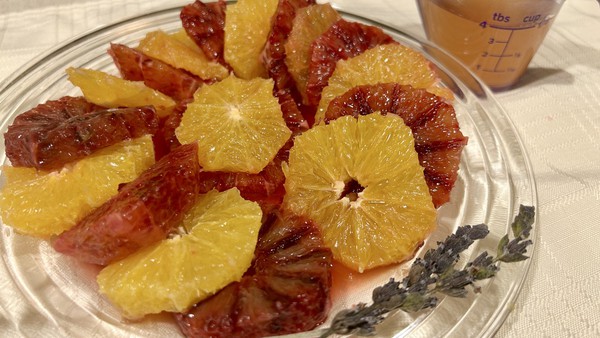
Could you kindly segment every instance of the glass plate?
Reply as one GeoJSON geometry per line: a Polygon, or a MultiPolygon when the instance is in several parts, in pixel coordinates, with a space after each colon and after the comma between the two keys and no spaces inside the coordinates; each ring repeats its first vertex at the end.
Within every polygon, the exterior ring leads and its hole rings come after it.
{"type": "MultiPolygon", "coordinates": [[[[421,249],[421,254],[453,232],[460,225],[486,223],[490,229],[489,237],[472,245],[458,264],[462,266],[485,249],[493,254],[500,238],[509,231],[511,222],[520,204],[537,206],[535,185],[527,156],[510,120],[486,87],[454,59],[434,46],[416,39],[396,29],[362,17],[341,11],[346,19],[378,26],[397,40],[420,51],[438,67],[444,84],[454,92],[457,100],[455,106],[463,133],[469,137],[469,142],[463,151],[458,179],[452,193],[450,202],[439,209],[439,226],[421,249]]],[[[112,336],[173,337],[179,335],[179,330],[168,315],[157,315],[135,323],[123,321],[115,308],[98,293],[95,281],[96,268],[81,264],[70,258],[55,253],[47,242],[17,234],[9,227],[1,225],[0,248],[4,266],[0,266],[3,281],[4,297],[0,298],[0,309],[8,312],[14,327],[24,336],[35,335],[43,329],[61,336],[112,336]]],[[[169,32],[180,29],[179,7],[173,7],[133,18],[99,29],[66,43],[30,63],[24,70],[8,79],[0,90],[0,129],[3,134],[16,115],[48,100],[80,93],[67,80],[64,70],[68,67],[85,67],[118,74],[106,51],[110,42],[134,45],[148,32],[159,28],[169,32]]],[[[443,298],[435,309],[415,314],[395,313],[378,327],[378,337],[480,337],[493,336],[510,311],[525,278],[530,264],[528,260],[517,264],[504,264],[496,277],[481,284],[482,292],[463,299],[443,298]]],[[[372,289],[394,277],[401,280],[410,264],[375,270],[365,275],[336,273],[332,314],[359,302],[369,302],[372,289]]],[[[0,164],[8,164],[4,149],[2,141],[0,147],[0,164]]],[[[314,337],[317,332],[294,335],[314,337]]],[[[534,224],[533,238],[535,242],[537,228],[534,224]]]]}

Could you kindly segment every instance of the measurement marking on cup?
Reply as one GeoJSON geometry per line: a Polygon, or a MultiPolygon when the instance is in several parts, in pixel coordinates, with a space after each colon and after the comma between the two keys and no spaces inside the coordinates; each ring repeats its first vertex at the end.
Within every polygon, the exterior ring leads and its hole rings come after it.
{"type": "Polygon", "coordinates": [[[479,76],[483,82],[494,89],[502,89],[511,87],[520,76],[524,74],[530,61],[549,30],[564,0],[518,1],[463,0],[416,0],[428,39],[445,49],[455,56],[479,76]]]}
{"type": "Polygon", "coordinates": [[[506,53],[508,46],[515,31],[522,31],[540,27],[540,24],[522,27],[503,27],[491,24],[486,23],[483,27],[492,28],[492,29],[501,31],[508,32],[508,37],[497,39],[494,37],[490,38],[489,44],[492,46],[499,45],[504,45],[499,53],[498,52],[494,53],[488,51],[484,52],[483,57],[489,57],[496,58],[495,62],[492,68],[483,68],[478,65],[478,69],[484,72],[498,73],[511,72],[516,70],[514,68],[500,69],[500,64],[503,58],[507,58],[520,57],[521,53],[517,52],[509,54],[506,53]]]}
{"type": "Polygon", "coordinates": [[[513,31],[522,30],[526,30],[534,28],[539,27],[539,25],[528,26],[522,27],[516,27],[512,28],[508,27],[502,27],[493,25],[489,25],[490,29],[491,28],[502,30],[508,30],[513,31]]]}
{"type": "Polygon", "coordinates": [[[509,56],[505,54],[505,52],[510,41],[514,31],[511,30],[508,37],[505,42],[501,52],[500,53],[499,57],[497,57],[497,59],[493,69],[494,73],[498,71],[498,67],[502,58],[507,57],[509,56]]]}

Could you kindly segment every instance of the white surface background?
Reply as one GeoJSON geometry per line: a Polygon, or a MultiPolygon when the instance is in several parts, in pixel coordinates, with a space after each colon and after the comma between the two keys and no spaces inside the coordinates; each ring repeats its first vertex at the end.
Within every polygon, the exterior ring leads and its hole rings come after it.
{"type": "MultiPolygon", "coordinates": [[[[531,159],[538,190],[538,219],[540,234],[528,279],[513,311],[498,333],[497,337],[600,337],[600,186],[600,6],[594,0],[567,0],[544,43],[517,88],[497,94],[497,99],[513,120],[531,159]]],[[[28,61],[49,48],[95,27],[165,6],[166,1],[106,0],[86,1],[64,0],[0,0],[0,82],[28,61]]],[[[418,37],[424,37],[415,2],[410,0],[335,0],[336,4],[347,10],[391,24],[418,37]]],[[[17,330],[9,321],[11,308],[0,308],[0,337],[17,330]]],[[[9,278],[0,271],[0,291],[9,278]]]]}

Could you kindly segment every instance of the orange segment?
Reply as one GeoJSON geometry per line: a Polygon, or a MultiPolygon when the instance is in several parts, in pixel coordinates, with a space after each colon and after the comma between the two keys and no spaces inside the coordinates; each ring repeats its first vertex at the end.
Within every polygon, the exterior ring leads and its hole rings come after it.
{"type": "Polygon", "coordinates": [[[278,0],[239,0],[236,4],[228,5],[225,18],[225,27],[224,56],[225,60],[233,69],[236,75],[243,79],[251,79],[257,77],[267,77],[267,72],[264,66],[260,60],[260,55],[266,42],[271,26],[271,19],[277,8],[278,0]]]}
{"type": "Polygon", "coordinates": [[[143,81],[129,81],[100,71],[80,68],[69,68],[66,70],[70,82],[79,87],[88,101],[98,105],[110,108],[123,107],[139,107],[149,105],[154,106],[159,116],[163,117],[169,115],[176,104],[174,100],[166,95],[161,93],[146,86],[143,81]]]}
{"type": "Polygon", "coordinates": [[[295,213],[305,215],[314,220],[320,227],[326,244],[332,251],[335,259],[347,266],[360,272],[372,268],[408,259],[436,226],[436,215],[415,149],[412,134],[400,117],[391,114],[384,116],[377,113],[355,118],[351,116],[340,117],[326,125],[319,125],[297,137],[290,152],[289,165],[283,167],[286,178],[284,205],[295,213]]]}
{"type": "Polygon", "coordinates": [[[152,141],[150,135],[138,139],[125,141],[99,151],[59,171],[45,172],[29,168],[4,166],[2,170],[7,182],[0,193],[0,214],[4,223],[13,227],[19,232],[30,235],[44,237],[59,234],[75,225],[75,223],[93,209],[99,206],[117,192],[119,184],[131,181],[154,163],[154,154],[152,141]]]}
{"type": "Polygon", "coordinates": [[[169,34],[169,37],[176,40],[184,45],[196,53],[205,55],[204,54],[204,53],[200,47],[189,37],[186,31],[182,28],[177,31],[177,32],[169,34]]]}
{"type": "Polygon", "coordinates": [[[108,266],[101,271],[97,278],[100,291],[122,310],[126,318],[139,318],[145,315],[164,311],[183,312],[196,303],[208,297],[232,282],[239,281],[252,262],[261,222],[262,214],[260,207],[256,203],[244,200],[236,188],[221,193],[212,191],[200,197],[191,211],[186,214],[182,226],[182,234],[162,241],[153,246],[145,248],[122,260],[108,266]]]}
{"type": "Polygon", "coordinates": [[[202,79],[222,79],[228,76],[228,70],[220,64],[209,60],[200,49],[187,35],[183,30],[172,34],[168,34],[159,30],[147,34],[144,39],[141,40],[137,49],[149,56],[162,61],[174,67],[186,70],[202,79]]]}
{"type": "Polygon", "coordinates": [[[457,179],[462,150],[467,145],[467,138],[462,133],[453,106],[447,102],[444,98],[436,96],[423,89],[416,89],[410,86],[393,83],[379,83],[379,84],[354,87],[342,95],[332,100],[325,115],[325,123],[345,115],[359,116],[377,112],[384,114],[395,114],[401,117],[406,125],[411,128],[415,141],[415,148],[418,154],[433,201],[436,208],[449,201],[451,191],[457,179]]]}
{"type": "Polygon", "coordinates": [[[332,25],[342,17],[328,3],[326,4],[312,5],[298,10],[294,19],[292,30],[285,44],[286,59],[285,62],[291,74],[302,97],[304,105],[308,103],[306,92],[310,59],[310,47],[313,41],[325,32],[332,25]]]}
{"type": "Polygon", "coordinates": [[[329,79],[328,85],[324,88],[315,118],[317,122],[322,121],[330,101],[356,86],[381,83],[395,83],[411,85],[415,88],[423,88],[433,92],[437,95],[452,99],[452,94],[448,89],[439,87],[439,79],[431,67],[430,63],[422,54],[408,47],[398,44],[388,44],[374,47],[355,57],[339,61],[336,66],[335,71],[329,79]]]}
{"type": "Polygon", "coordinates": [[[278,101],[272,94],[274,84],[272,79],[256,78],[252,80],[244,80],[231,76],[220,82],[203,86],[196,92],[194,102],[189,104],[175,133],[181,143],[197,142],[200,165],[207,171],[223,171],[257,173],[264,169],[290,137],[291,132],[286,126],[278,101]]]}

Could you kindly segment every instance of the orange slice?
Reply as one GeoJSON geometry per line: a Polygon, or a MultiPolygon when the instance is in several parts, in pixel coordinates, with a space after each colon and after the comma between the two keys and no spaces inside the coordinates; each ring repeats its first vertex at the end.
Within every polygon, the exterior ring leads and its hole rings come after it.
{"type": "Polygon", "coordinates": [[[95,104],[109,108],[126,107],[139,107],[149,105],[154,106],[159,116],[163,117],[169,115],[176,104],[174,100],[161,92],[152,89],[146,86],[143,81],[129,81],[100,71],[80,68],[69,68],[66,70],[70,82],[81,89],[86,100],[95,104]]]}
{"type": "Polygon", "coordinates": [[[410,85],[415,88],[423,88],[437,95],[452,99],[452,93],[448,90],[439,86],[439,79],[428,61],[420,52],[399,44],[387,44],[374,47],[355,57],[339,61],[332,75],[329,79],[328,84],[323,90],[315,119],[316,123],[322,120],[331,100],[341,95],[352,88],[361,85],[384,83],[396,83],[410,85]]]}
{"type": "Polygon", "coordinates": [[[182,226],[182,233],[139,251],[128,257],[104,268],[97,277],[100,291],[122,310],[125,318],[139,318],[147,314],[158,313],[163,311],[180,312],[187,310],[194,304],[208,297],[232,282],[239,281],[252,262],[261,222],[262,214],[260,207],[256,203],[244,200],[236,188],[221,193],[212,191],[200,197],[191,211],[186,214],[182,226]]]}
{"type": "Polygon", "coordinates": [[[271,19],[277,8],[278,0],[239,0],[236,4],[228,5],[225,18],[225,27],[224,56],[225,60],[233,69],[236,75],[243,79],[251,79],[257,77],[267,77],[267,72],[263,64],[260,60],[260,56],[262,52],[271,28],[271,19]]]}
{"type": "Polygon", "coordinates": [[[289,165],[283,167],[286,176],[284,206],[298,214],[306,215],[317,223],[321,229],[325,243],[332,251],[334,258],[349,267],[360,272],[372,268],[409,259],[420,245],[436,226],[436,214],[415,149],[411,131],[397,115],[370,114],[356,118],[349,116],[343,116],[325,125],[316,126],[296,138],[294,145],[290,152],[289,165]]]}
{"type": "Polygon", "coordinates": [[[116,194],[119,184],[134,180],[139,174],[154,163],[153,144],[150,135],[137,139],[124,141],[120,143],[103,149],[59,171],[45,172],[30,168],[5,166],[2,170],[7,182],[0,192],[0,214],[4,223],[11,226],[21,233],[41,237],[46,237],[59,234],[75,225],[78,220],[116,194]]]}
{"type": "Polygon", "coordinates": [[[189,104],[175,133],[179,141],[183,144],[197,141],[198,145],[199,162],[206,171],[224,171],[258,173],[272,161],[279,150],[287,141],[292,133],[286,126],[278,100],[272,94],[274,84],[272,79],[256,78],[252,80],[244,80],[231,76],[220,82],[203,86],[196,92],[194,102],[189,104]]]}

